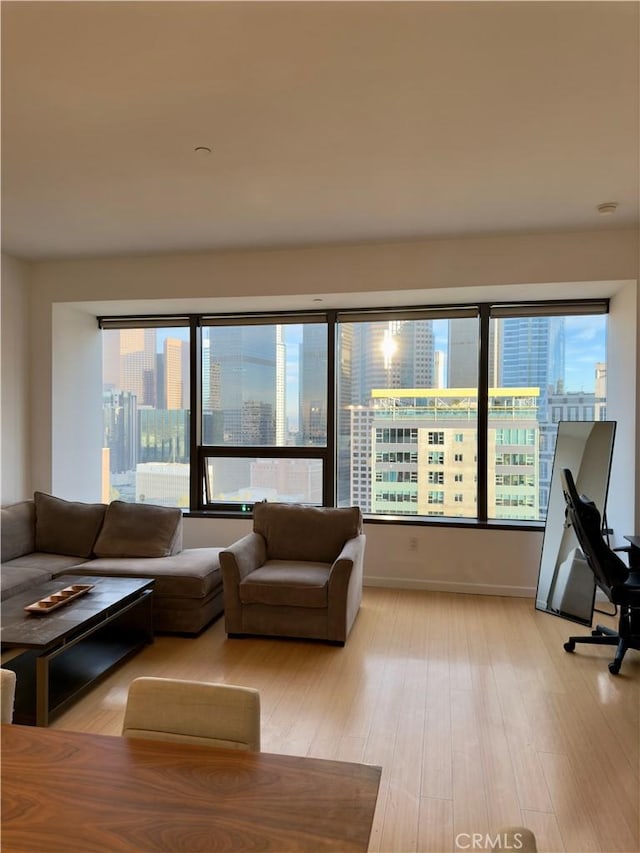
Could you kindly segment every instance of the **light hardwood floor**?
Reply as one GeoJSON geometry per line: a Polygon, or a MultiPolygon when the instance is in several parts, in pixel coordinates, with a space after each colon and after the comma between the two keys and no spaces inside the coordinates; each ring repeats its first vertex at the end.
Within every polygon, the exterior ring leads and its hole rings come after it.
{"type": "Polygon", "coordinates": [[[354,629],[344,649],[314,643],[257,639],[227,640],[221,619],[196,639],[163,637],[125,664],[52,724],[57,728],[112,734],[120,733],[128,683],[142,674],[226,682],[257,687],[262,695],[262,750],[378,764],[384,768],[369,851],[460,851],[468,839],[455,840],[459,833],[493,833],[506,824],[523,824],[535,831],[540,851],[637,851],[640,847],[640,652],[629,651],[619,676],[610,676],[606,663],[612,656],[612,648],[579,646],[575,654],[566,654],[561,645],[570,633],[585,633],[581,627],[534,610],[532,600],[368,588],[354,629]]]}

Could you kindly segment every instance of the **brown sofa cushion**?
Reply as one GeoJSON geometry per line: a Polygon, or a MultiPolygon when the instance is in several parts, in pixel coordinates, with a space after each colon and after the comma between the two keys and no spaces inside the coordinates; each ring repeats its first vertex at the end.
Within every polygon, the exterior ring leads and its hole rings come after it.
{"type": "Polygon", "coordinates": [[[98,558],[82,566],[78,573],[89,575],[127,577],[153,577],[156,581],[154,588],[154,602],[163,597],[167,596],[173,599],[184,598],[204,598],[223,584],[219,564],[219,548],[205,547],[184,550],[177,554],[161,558],[98,558]]]}
{"type": "Polygon", "coordinates": [[[182,513],[180,509],[144,504],[134,504],[121,501],[113,501],[107,508],[102,528],[94,547],[94,552],[97,557],[164,557],[181,550],[182,536],[182,513]]]}
{"type": "Polygon", "coordinates": [[[3,563],[33,551],[35,547],[35,532],[34,528],[35,510],[33,501],[24,501],[1,508],[1,558],[3,563]]]}
{"type": "Polygon", "coordinates": [[[266,541],[268,560],[279,560],[316,561],[332,563],[341,551],[346,541],[358,535],[362,528],[362,517],[359,507],[328,508],[307,506],[295,504],[261,502],[254,505],[254,531],[262,535],[266,541]]]}
{"type": "Polygon", "coordinates": [[[16,566],[9,564],[3,564],[0,576],[0,598],[4,601],[5,599],[18,594],[38,584],[51,580],[51,572],[45,569],[28,567],[16,566]]]}
{"type": "Polygon", "coordinates": [[[35,551],[77,556],[86,558],[90,557],[105,515],[106,505],[67,501],[36,490],[34,494],[35,514],[35,551]]]}

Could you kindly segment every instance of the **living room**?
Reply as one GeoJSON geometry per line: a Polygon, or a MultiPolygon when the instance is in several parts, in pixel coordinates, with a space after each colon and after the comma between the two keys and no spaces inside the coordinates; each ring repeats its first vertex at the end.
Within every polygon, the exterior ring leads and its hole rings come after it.
{"type": "MultiPolygon", "coordinates": [[[[96,317],[362,309],[607,298],[607,417],[617,422],[607,513],[616,546],[640,528],[637,405],[640,384],[638,194],[638,7],[636,3],[472,4],[390,3],[288,4],[3,4],[2,504],[21,501],[39,490],[70,500],[99,501],[102,491],[102,336],[96,317]],[[618,204],[610,214],[597,210],[606,201],[618,204]]],[[[417,669],[412,642],[437,644],[436,625],[449,637],[451,660],[458,660],[454,630],[431,605],[438,601],[455,624],[465,623],[461,643],[471,655],[453,689],[465,690],[499,646],[495,620],[525,621],[552,694],[577,665],[562,649],[563,622],[532,615],[544,524],[438,523],[364,517],[367,543],[361,632],[345,646],[363,653],[330,675],[327,650],[310,646],[314,669],[325,673],[334,699],[341,676],[359,685],[368,648],[401,649],[402,658],[375,673],[408,689],[417,669]],[[382,634],[371,619],[385,606],[384,618],[399,631],[405,607],[408,635],[382,634]],[[473,650],[474,624],[485,643],[473,650]],[[419,628],[423,605],[433,621],[419,628]]],[[[261,667],[278,680],[277,661],[307,689],[303,645],[233,651],[219,621],[196,641],[160,640],[126,667],[127,679],[156,666],[164,672],[258,683],[267,693],[267,750],[309,748],[294,717],[306,705],[292,680],[270,690],[261,667]]],[[[628,754],[637,754],[637,663],[631,651],[623,686],[610,687],[603,656],[580,668],[578,696],[599,720],[608,701],[624,706],[617,735],[636,739],[628,754]]],[[[126,681],[116,673],[64,719],[64,725],[116,734],[126,681]]],[[[402,836],[402,808],[416,816],[416,790],[402,784],[401,758],[387,786],[387,836],[380,824],[376,849],[434,849],[402,836]]],[[[226,547],[250,530],[250,518],[192,512],[184,518],[185,545],[226,547]]],[[[537,824],[559,849],[580,849],[563,822],[561,799],[527,810],[550,816],[537,824]]],[[[631,849],[627,832],[607,847],[603,816],[581,849],[631,849]]],[[[368,716],[350,722],[343,707],[344,736],[362,737],[368,716]]],[[[444,815],[452,791],[429,804],[444,815]]],[[[335,733],[317,723],[316,747],[335,733]]],[[[487,753],[475,780],[488,785],[487,753]]],[[[519,682],[543,677],[524,668],[519,682]]],[[[356,688],[340,701],[359,703],[356,688]]],[[[521,719],[528,717],[523,702],[514,700],[521,719]]],[[[455,826],[470,826],[458,811],[455,826]]]]}

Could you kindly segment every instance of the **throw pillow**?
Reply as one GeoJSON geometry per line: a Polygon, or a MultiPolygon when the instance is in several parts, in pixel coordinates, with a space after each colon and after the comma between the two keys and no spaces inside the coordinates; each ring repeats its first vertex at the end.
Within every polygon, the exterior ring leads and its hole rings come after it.
{"type": "Polygon", "coordinates": [[[106,505],[69,501],[36,491],[34,495],[35,515],[35,547],[37,551],[87,558],[91,557],[93,548],[105,515],[106,505]]]}
{"type": "Polygon", "coordinates": [[[180,509],[146,504],[134,504],[114,500],[107,508],[103,525],[94,547],[94,552],[97,557],[165,557],[180,550],[182,526],[182,513],[180,509]]]}

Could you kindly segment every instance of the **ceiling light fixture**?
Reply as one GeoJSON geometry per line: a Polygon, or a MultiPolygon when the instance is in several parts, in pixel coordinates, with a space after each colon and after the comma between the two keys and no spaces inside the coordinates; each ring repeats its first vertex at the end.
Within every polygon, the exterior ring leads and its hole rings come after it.
{"type": "Polygon", "coordinates": [[[600,214],[601,215],[605,216],[614,214],[616,211],[618,206],[616,202],[607,202],[598,205],[597,209],[600,214]]]}

